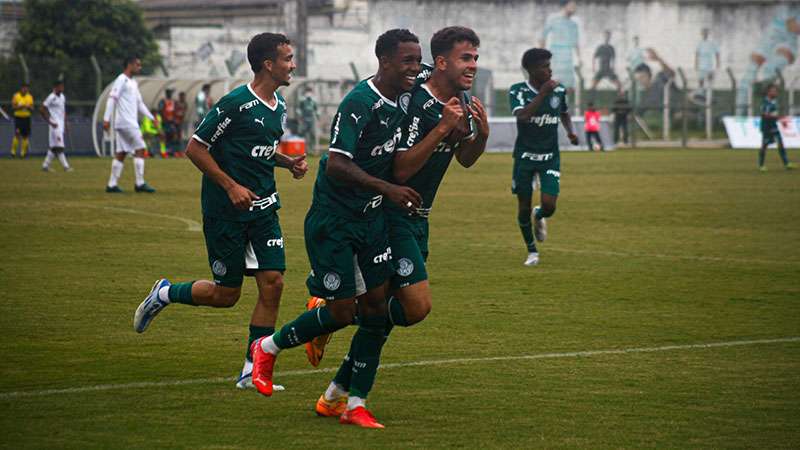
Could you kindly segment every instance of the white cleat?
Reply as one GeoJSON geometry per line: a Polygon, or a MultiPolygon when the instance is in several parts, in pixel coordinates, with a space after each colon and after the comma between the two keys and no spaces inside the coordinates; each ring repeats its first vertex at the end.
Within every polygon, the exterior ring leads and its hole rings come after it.
{"type": "Polygon", "coordinates": [[[545,218],[537,219],[536,214],[540,208],[538,206],[534,208],[532,216],[534,224],[534,236],[537,241],[542,242],[546,239],[547,233],[547,227],[545,218]]]}
{"type": "Polygon", "coordinates": [[[147,328],[151,322],[161,310],[169,304],[159,299],[158,293],[161,288],[170,286],[170,282],[166,279],[158,279],[155,283],[150,292],[138,307],[135,313],[133,322],[134,328],[137,333],[143,333],[147,328]]]}
{"type": "Polygon", "coordinates": [[[538,265],[539,261],[539,256],[538,252],[530,252],[524,264],[526,266],[533,266],[538,265]]]}
{"type": "MultiPolygon", "coordinates": [[[[252,361],[245,360],[244,365],[240,373],[236,383],[236,388],[244,390],[254,388],[252,380],[252,368],[253,364],[252,361]]],[[[285,389],[284,385],[273,384],[273,391],[284,391],[285,389]]]]}

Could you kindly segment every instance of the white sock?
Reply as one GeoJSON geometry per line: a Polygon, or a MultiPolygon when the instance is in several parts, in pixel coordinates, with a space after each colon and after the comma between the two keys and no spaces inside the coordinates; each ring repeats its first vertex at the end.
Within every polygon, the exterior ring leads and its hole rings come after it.
{"type": "Polygon", "coordinates": [[[362,407],[366,407],[365,404],[365,399],[363,399],[359,397],[350,396],[348,399],[347,406],[347,410],[352,410],[360,406],[362,407]]]}
{"type": "Polygon", "coordinates": [[[331,382],[324,394],[324,398],[328,401],[332,401],[332,400],[347,396],[348,392],[346,391],[340,386],[334,382],[331,382]]]}
{"type": "Polygon", "coordinates": [[[48,150],[47,154],[42,167],[46,169],[47,167],[48,169],[54,157],[54,152],[53,154],[52,150],[48,150]]]}
{"type": "Polygon", "coordinates": [[[261,340],[261,347],[264,352],[270,353],[276,356],[280,352],[280,348],[274,343],[273,336],[271,335],[261,340]]]}
{"type": "Polygon", "coordinates": [[[245,359],[245,360],[241,373],[244,374],[252,374],[252,371],[253,365],[252,361],[245,359]]]}
{"type": "Polygon", "coordinates": [[[57,156],[61,164],[65,170],[70,168],[68,161],[67,161],[65,153],[62,151],[63,152],[59,152],[57,156]]]}
{"type": "Polygon", "coordinates": [[[166,303],[170,303],[169,296],[169,286],[165,286],[158,290],[158,299],[166,303]]]}
{"type": "Polygon", "coordinates": [[[144,178],[144,172],[145,162],[144,158],[134,157],[134,161],[135,179],[136,186],[140,186],[145,183],[144,178]]]}
{"type": "Polygon", "coordinates": [[[117,186],[120,177],[124,168],[123,162],[118,160],[114,158],[111,165],[111,173],[110,178],[108,183],[108,187],[113,187],[117,186]]]}

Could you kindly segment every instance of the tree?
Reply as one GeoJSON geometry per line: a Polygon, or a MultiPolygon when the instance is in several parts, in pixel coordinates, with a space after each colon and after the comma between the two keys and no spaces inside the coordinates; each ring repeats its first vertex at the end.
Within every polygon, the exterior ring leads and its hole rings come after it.
{"type": "Polygon", "coordinates": [[[152,32],[146,28],[140,7],[131,0],[25,0],[25,18],[19,23],[19,32],[15,45],[15,53],[24,55],[31,73],[31,86],[34,92],[48,92],[54,79],[62,74],[72,98],[91,99],[95,97],[96,76],[89,58],[94,55],[100,63],[103,85],[111,81],[120,72],[123,59],[131,54],[142,58],[144,71],[151,71],[160,64],[160,55],[152,32]]]}

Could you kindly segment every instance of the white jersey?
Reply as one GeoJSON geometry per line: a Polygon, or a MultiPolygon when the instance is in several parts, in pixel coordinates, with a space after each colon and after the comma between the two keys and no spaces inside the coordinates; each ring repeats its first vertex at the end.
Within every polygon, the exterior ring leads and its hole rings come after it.
{"type": "Polygon", "coordinates": [[[51,121],[56,123],[62,129],[65,121],[65,105],[66,101],[64,93],[57,95],[53,92],[51,92],[43,103],[49,112],[51,121]]]}
{"type": "Polygon", "coordinates": [[[144,103],[138,88],[138,83],[133,79],[121,73],[114,82],[107,101],[103,120],[110,122],[112,110],[115,114],[114,129],[122,129],[139,128],[138,115],[140,113],[154,121],[154,117],[144,103]]]}

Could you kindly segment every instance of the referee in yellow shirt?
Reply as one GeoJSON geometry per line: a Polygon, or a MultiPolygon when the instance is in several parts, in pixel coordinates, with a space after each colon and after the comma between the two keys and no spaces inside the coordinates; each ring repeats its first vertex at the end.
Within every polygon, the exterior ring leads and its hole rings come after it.
{"type": "Polygon", "coordinates": [[[31,116],[34,109],[34,100],[29,91],[29,87],[27,83],[23,83],[20,90],[13,95],[12,102],[13,113],[15,124],[15,134],[12,142],[11,153],[12,158],[16,157],[17,145],[21,142],[20,156],[25,159],[29,145],[29,138],[31,130],[31,116]]]}

